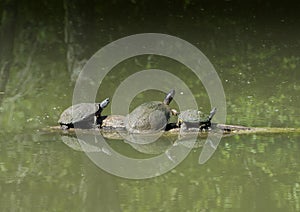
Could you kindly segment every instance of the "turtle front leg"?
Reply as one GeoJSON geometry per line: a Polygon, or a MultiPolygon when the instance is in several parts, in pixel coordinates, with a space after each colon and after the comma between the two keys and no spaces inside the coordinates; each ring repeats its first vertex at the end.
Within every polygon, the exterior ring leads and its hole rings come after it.
{"type": "Polygon", "coordinates": [[[211,126],[211,122],[209,121],[207,122],[203,122],[201,123],[200,121],[200,126],[199,127],[201,131],[208,131],[211,126]]]}
{"type": "Polygon", "coordinates": [[[61,124],[60,128],[63,130],[68,130],[70,127],[69,126],[65,124],[61,124]]]}
{"type": "Polygon", "coordinates": [[[101,126],[101,121],[98,120],[100,120],[100,116],[96,116],[95,114],[93,124],[93,128],[100,128],[101,126]]]}

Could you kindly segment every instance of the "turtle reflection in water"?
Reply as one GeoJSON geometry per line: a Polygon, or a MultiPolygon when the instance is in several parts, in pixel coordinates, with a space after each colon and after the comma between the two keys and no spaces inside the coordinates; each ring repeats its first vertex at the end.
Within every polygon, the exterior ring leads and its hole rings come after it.
{"type": "Polygon", "coordinates": [[[175,94],[175,90],[172,89],[166,96],[163,102],[156,101],[143,103],[132,111],[131,113],[126,116],[125,123],[126,130],[130,133],[152,133],[160,131],[165,129],[167,125],[171,115],[176,113],[170,109],[169,105],[173,98],[175,94]]]}
{"type": "Polygon", "coordinates": [[[177,124],[181,129],[182,130],[186,131],[190,129],[190,128],[203,130],[206,131],[211,127],[211,120],[215,114],[217,110],[216,108],[213,108],[208,116],[204,114],[200,111],[191,109],[181,112],[178,116],[178,122],[177,124]]]}
{"type": "Polygon", "coordinates": [[[101,113],[104,108],[109,104],[109,98],[104,99],[101,103],[82,103],[74,105],[68,108],[62,113],[58,122],[60,124],[62,129],[77,128],[83,128],[85,129],[97,127],[97,125],[101,124],[101,113]]]}

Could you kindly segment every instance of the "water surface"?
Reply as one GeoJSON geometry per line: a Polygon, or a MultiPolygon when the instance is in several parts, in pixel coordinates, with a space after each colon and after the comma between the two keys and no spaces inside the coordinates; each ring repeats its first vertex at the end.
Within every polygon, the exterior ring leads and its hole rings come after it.
{"type": "MultiPolygon", "coordinates": [[[[299,147],[300,135],[296,133],[248,135],[239,135],[223,138],[212,158],[202,165],[197,163],[202,147],[193,149],[186,159],[176,168],[164,175],[146,180],[129,180],[112,175],[98,168],[83,152],[75,150],[62,142],[62,132],[49,132],[42,130],[55,125],[61,112],[72,103],[74,83],[72,76],[77,76],[67,70],[66,51],[64,40],[64,10],[61,4],[43,2],[34,4],[20,3],[18,21],[14,51],[15,57],[5,92],[1,94],[0,121],[1,125],[0,140],[0,211],[263,211],[300,211],[300,188],[299,147]],[[35,48],[33,39],[37,42],[35,48]]],[[[182,38],[196,46],[206,55],[214,66],[222,82],[226,96],[227,123],[261,127],[300,127],[299,107],[300,75],[300,33],[299,29],[300,19],[295,5],[266,2],[241,5],[228,1],[216,3],[189,1],[175,4],[156,2],[152,4],[116,1],[111,4],[101,2],[95,5],[86,5],[81,8],[84,17],[89,6],[95,6],[92,13],[84,18],[85,27],[78,34],[84,57],[88,58],[101,47],[116,39],[136,33],[155,32],[170,34],[182,38]],[[129,14],[121,10],[126,4],[129,14]]],[[[151,68],[159,68],[169,71],[185,81],[193,93],[200,108],[208,112],[211,108],[207,94],[201,82],[183,65],[164,57],[146,55],[124,61],[115,67],[104,79],[98,92],[97,99],[101,100],[113,96],[115,90],[122,81],[135,72],[151,68]]],[[[107,140],[110,146],[120,153],[136,158],[146,158],[154,156],[139,151],[121,140],[107,140]]],[[[148,91],[138,95],[131,104],[131,109],[143,102],[153,100],[160,100],[165,96],[162,92],[148,91]]],[[[110,106],[103,112],[110,115],[110,106]]],[[[170,105],[176,108],[175,102],[170,105]]]]}

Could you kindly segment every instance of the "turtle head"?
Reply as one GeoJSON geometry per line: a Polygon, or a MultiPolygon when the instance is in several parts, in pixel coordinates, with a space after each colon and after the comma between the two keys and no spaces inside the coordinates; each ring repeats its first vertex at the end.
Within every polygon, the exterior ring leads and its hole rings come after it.
{"type": "Polygon", "coordinates": [[[102,110],[108,105],[110,101],[109,98],[106,98],[106,99],[102,101],[99,105],[99,110],[101,107],[102,110]]]}
{"type": "Polygon", "coordinates": [[[166,96],[163,102],[165,105],[169,105],[173,98],[174,98],[175,94],[175,90],[173,88],[166,96]]]}
{"type": "Polygon", "coordinates": [[[216,113],[217,111],[218,110],[214,107],[210,112],[210,115],[208,116],[209,122],[211,120],[216,113]]]}
{"type": "Polygon", "coordinates": [[[99,106],[98,110],[95,114],[96,117],[99,117],[101,114],[102,110],[106,107],[108,106],[106,105],[108,105],[110,101],[109,98],[107,98],[100,103],[97,105],[99,106]]]}

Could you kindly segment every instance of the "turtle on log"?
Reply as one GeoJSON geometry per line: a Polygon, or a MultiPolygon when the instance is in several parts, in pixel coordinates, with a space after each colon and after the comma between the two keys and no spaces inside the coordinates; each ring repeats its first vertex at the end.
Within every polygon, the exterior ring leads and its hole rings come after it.
{"type": "Polygon", "coordinates": [[[191,109],[181,112],[178,116],[178,120],[177,124],[181,129],[186,131],[187,130],[190,128],[196,128],[201,130],[208,130],[211,126],[211,121],[213,117],[216,113],[217,109],[215,108],[213,108],[208,116],[203,113],[200,111],[191,109]]]}
{"type": "Polygon", "coordinates": [[[109,98],[104,99],[101,103],[82,103],[70,106],[70,107],[63,111],[58,121],[62,129],[77,128],[81,128],[86,129],[93,128],[100,124],[101,118],[101,113],[104,108],[110,103],[109,98]]]}
{"type": "Polygon", "coordinates": [[[125,117],[125,124],[126,130],[130,133],[152,133],[160,131],[165,130],[171,115],[176,113],[170,109],[169,105],[173,98],[175,94],[175,90],[173,88],[166,96],[162,102],[157,101],[147,102],[142,104],[136,108],[129,114],[125,117]]]}

